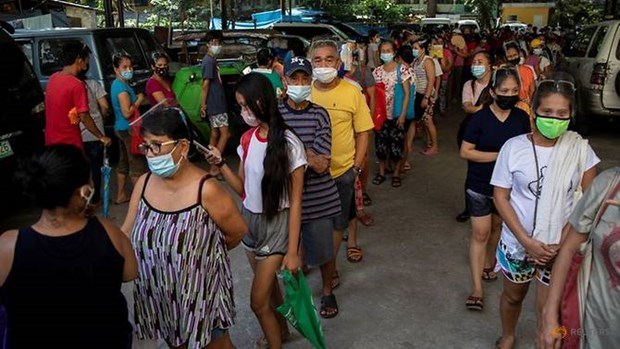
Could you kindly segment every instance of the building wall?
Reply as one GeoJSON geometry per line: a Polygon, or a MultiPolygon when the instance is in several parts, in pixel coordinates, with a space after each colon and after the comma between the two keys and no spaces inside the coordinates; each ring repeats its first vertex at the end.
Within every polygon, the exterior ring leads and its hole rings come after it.
{"type": "Polygon", "coordinates": [[[536,26],[546,26],[548,23],[550,12],[550,7],[530,7],[524,6],[522,7],[504,7],[502,10],[502,23],[505,23],[509,21],[517,21],[536,26]],[[516,16],[516,19],[513,17],[516,16]]]}

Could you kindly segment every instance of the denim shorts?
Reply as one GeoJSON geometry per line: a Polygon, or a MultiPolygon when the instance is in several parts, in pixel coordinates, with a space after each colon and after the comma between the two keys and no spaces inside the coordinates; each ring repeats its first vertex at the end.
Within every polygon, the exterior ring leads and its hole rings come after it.
{"type": "Polygon", "coordinates": [[[304,263],[310,266],[320,266],[331,260],[334,254],[333,247],[333,231],[334,223],[333,218],[324,218],[302,223],[301,228],[301,240],[303,248],[304,263]]]}
{"type": "Polygon", "coordinates": [[[482,217],[487,216],[493,213],[498,215],[498,213],[494,204],[493,197],[478,193],[470,189],[466,189],[466,198],[468,211],[471,217],[482,217]]]}

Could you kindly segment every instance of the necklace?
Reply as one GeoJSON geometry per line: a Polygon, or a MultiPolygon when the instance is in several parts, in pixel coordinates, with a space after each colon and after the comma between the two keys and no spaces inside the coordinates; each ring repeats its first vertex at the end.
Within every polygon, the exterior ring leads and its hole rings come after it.
{"type": "Polygon", "coordinates": [[[535,145],[533,133],[531,133],[529,138],[530,138],[534,155],[536,170],[536,176],[537,180],[536,181],[535,204],[535,208],[533,226],[532,235],[536,228],[537,213],[539,198],[541,194],[541,184],[540,171],[536,148],[535,145]]]}

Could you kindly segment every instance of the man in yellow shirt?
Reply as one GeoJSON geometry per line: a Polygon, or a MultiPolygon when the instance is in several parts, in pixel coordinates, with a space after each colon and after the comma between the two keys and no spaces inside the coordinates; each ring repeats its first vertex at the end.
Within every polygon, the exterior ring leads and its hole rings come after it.
{"type": "MultiPolygon", "coordinates": [[[[355,179],[361,172],[369,141],[369,132],[373,127],[373,122],[365,98],[357,87],[339,78],[337,74],[338,69],[342,63],[339,58],[337,44],[330,40],[315,41],[311,49],[311,58],[314,81],[312,91],[312,101],[326,109],[329,113],[332,131],[332,142],[330,172],[337,185],[342,205],[342,214],[334,219],[334,247],[337,255],[342,239],[344,229],[348,227],[349,223],[356,224],[355,219],[354,185],[355,179]]],[[[362,251],[357,245],[356,229],[350,229],[348,238],[347,259],[351,262],[358,262],[362,260],[362,251]]],[[[339,311],[334,297],[332,304],[322,305],[321,316],[330,317],[339,311]]],[[[334,277],[333,286],[339,285],[338,274],[335,268],[336,258],[334,258],[334,277]]]]}

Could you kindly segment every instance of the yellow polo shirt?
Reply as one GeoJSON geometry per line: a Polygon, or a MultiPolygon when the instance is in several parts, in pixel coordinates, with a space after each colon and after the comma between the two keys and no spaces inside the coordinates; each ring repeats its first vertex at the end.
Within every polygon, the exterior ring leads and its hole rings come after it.
{"type": "Polygon", "coordinates": [[[355,134],[372,130],[374,125],[367,105],[364,97],[360,90],[353,85],[343,80],[333,89],[328,91],[323,91],[319,90],[315,87],[312,88],[312,101],[326,109],[329,113],[332,132],[332,141],[330,171],[332,177],[336,178],[342,175],[354,165],[355,153],[355,134]]]}

